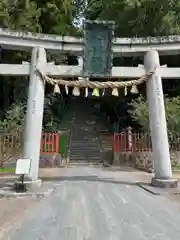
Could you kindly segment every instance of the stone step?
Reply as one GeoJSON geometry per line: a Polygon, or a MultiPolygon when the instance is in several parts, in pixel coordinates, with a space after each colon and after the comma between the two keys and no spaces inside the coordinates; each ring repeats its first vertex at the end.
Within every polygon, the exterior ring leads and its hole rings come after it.
{"type": "Polygon", "coordinates": [[[73,140],[72,138],[72,144],[80,144],[84,143],[93,144],[97,144],[97,141],[95,140],[88,140],[84,139],[78,140],[73,140]]]}
{"type": "Polygon", "coordinates": [[[72,153],[71,152],[70,157],[77,157],[75,158],[82,157],[86,158],[93,157],[97,157],[101,156],[100,153],[92,154],[94,153],[87,153],[89,154],[83,153],[78,153],[74,154],[76,153],[72,153]]]}
{"type": "Polygon", "coordinates": [[[81,150],[86,151],[91,150],[94,151],[92,150],[97,151],[100,149],[96,147],[98,146],[94,147],[82,146],[83,147],[79,146],[76,146],[78,147],[73,146],[72,148],[71,146],[71,150],[75,150],[76,152],[76,150],[81,151],[81,150]]]}
{"type": "Polygon", "coordinates": [[[83,153],[90,152],[95,152],[99,153],[101,151],[99,149],[95,148],[71,148],[71,152],[77,152],[75,153],[80,152],[85,152],[83,153]]]}
{"type": "Polygon", "coordinates": [[[100,158],[100,154],[98,155],[88,155],[90,156],[84,155],[70,155],[70,158],[89,158],[87,159],[92,158],[100,158]]]}
{"type": "Polygon", "coordinates": [[[92,143],[84,141],[80,143],[72,143],[71,146],[72,147],[87,146],[85,147],[94,147],[98,148],[98,144],[96,143],[90,142],[92,143]]]}
{"type": "Polygon", "coordinates": [[[93,136],[87,138],[87,136],[82,136],[78,135],[77,137],[72,137],[72,142],[78,142],[87,141],[92,142],[96,142],[96,138],[93,136]]]}
{"type": "Polygon", "coordinates": [[[76,151],[82,151],[80,150],[85,151],[90,151],[88,150],[93,151],[99,151],[99,148],[95,147],[89,147],[83,146],[85,147],[71,147],[71,151],[75,150],[76,151]]]}
{"type": "Polygon", "coordinates": [[[96,146],[97,148],[98,142],[90,141],[86,141],[84,140],[80,142],[71,142],[71,145],[74,146],[79,146],[83,145],[90,146],[96,146]]]}
{"type": "Polygon", "coordinates": [[[69,161],[68,166],[72,167],[70,166],[74,167],[79,166],[77,167],[82,166],[95,165],[96,166],[97,165],[98,166],[102,163],[100,161],[98,162],[70,162],[69,161]]]}
{"type": "Polygon", "coordinates": [[[97,144],[93,143],[82,142],[82,143],[73,144],[75,143],[71,144],[71,147],[83,147],[81,146],[90,147],[94,147],[98,148],[97,144]]]}
{"type": "Polygon", "coordinates": [[[95,145],[83,144],[79,145],[71,145],[71,148],[78,149],[84,148],[85,149],[92,149],[90,148],[95,149],[99,149],[99,146],[95,145]]]}
{"type": "Polygon", "coordinates": [[[70,155],[71,156],[82,156],[86,157],[93,156],[100,156],[100,152],[94,153],[93,152],[91,153],[92,152],[86,153],[85,152],[75,153],[71,152],[70,155]]]}
{"type": "Polygon", "coordinates": [[[83,159],[70,159],[69,162],[74,162],[72,161],[77,162],[98,162],[102,159],[98,158],[94,159],[88,158],[90,159],[85,159],[81,158],[83,159]]]}
{"type": "Polygon", "coordinates": [[[78,105],[74,106],[75,118],[74,127],[72,132],[71,145],[70,158],[69,164],[76,165],[84,165],[82,164],[88,165],[94,163],[92,164],[97,164],[97,165],[101,163],[101,155],[99,147],[95,130],[98,129],[98,131],[106,133],[107,131],[105,126],[101,124],[99,119],[96,115],[92,115],[91,107],[87,105],[88,106],[83,106],[81,110],[81,104],[82,106],[81,100],[78,105]],[[90,122],[95,122],[94,126],[87,123],[90,122]]]}
{"type": "Polygon", "coordinates": [[[84,161],[97,161],[101,159],[100,157],[91,157],[87,158],[83,157],[76,158],[78,157],[71,157],[69,158],[71,162],[72,161],[74,160],[75,161],[81,161],[79,160],[84,161]]]}
{"type": "Polygon", "coordinates": [[[69,161],[86,161],[84,162],[89,161],[100,161],[101,158],[99,157],[91,157],[87,158],[83,157],[76,158],[78,157],[71,157],[70,156],[69,161]]]}
{"type": "Polygon", "coordinates": [[[99,153],[100,151],[100,150],[96,148],[92,149],[94,148],[71,148],[71,152],[77,152],[75,153],[80,152],[84,152],[82,153],[91,152],[95,152],[99,153]]]}
{"type": "Polygon", "coordinates": [[[71,144],[72,146],[76,146],[80,145],[81,147],[81,145],[90,146],[94,146],[98,147],[98,142],[96,141],[89,141],[83,140],[78,142],[76,141],[73,142],[72,140],[71,144]]]}

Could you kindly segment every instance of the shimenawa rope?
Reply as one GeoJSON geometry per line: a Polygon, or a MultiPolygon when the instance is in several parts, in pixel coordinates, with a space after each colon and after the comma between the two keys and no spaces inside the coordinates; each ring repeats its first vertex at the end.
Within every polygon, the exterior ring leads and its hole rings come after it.
{"type": "Polygon", "coordinates": [[[148,80],[150,76],[154,73],[154,71],[150,71],[150,72],[144,75],[140,78],[136,80],[125,81],[119,82],[121,81],[115,82],[111,81],[103,82],[95,81],[79,80],[71,81],[59,79],[54,79],[47,76],[37,69],[37,71],[41,78],[46,82],[54,86],[55,93],[56,92],[60,92],[59,85],[65,86],[67,90],[68,87],[74,87],[74,88],[73,92],[75,96],[79,96],[80,94],[79,88],[89,88],[94,89],[94,94],[91,95],[99,96],[99,89],[113,88],[112,89],[112,95],[116,96],[120,95],[118,93],[118,89],[121,88],[125,88],[125,96],[127,93],[127,87],[132,87],[131,92],[132,93],[138,93],[138,91],[137,86],[148,80]]]}

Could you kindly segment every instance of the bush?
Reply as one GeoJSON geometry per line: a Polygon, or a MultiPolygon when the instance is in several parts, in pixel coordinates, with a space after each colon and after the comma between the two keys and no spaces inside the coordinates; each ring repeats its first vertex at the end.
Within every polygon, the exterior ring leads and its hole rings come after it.
{"type": "Polygon", "coordinates": [[[11,105],[8,110],[7,110],[5,114],[5,118],[2,120],[0,120],[0,131],[6,133],[11,133],[21,131],[23,128],[25,116],[25,106],[24,102],[18,101],[11,105]]]}
{"type": "Polygon", "coordinates": [[[54,93],[49,93],[45,98],[44,108],[43,125],[43,131],[46,132],[57,132],[60,128],[63,112],[65,109],[65,103],[63,98],[62,95],[54,93]]]}
{"type": "Polygon", "coordinates": [[[1,130],[0,139],[0,168],[3,168],[5,163],[12,160],[12,158],[15,158],[17,154],[20,154],[21,148],[21,143],[22,137],[21,133],[24,127],[25,107],[25,106],[24,102],[18,101],[10,106],[8,110],[4,113],[3,111],[3,117],[4,117],[0,122],[0,132],[1,130]]]}
{"type": "MultiPolygon", "coordinates": [[[[168,133],[173,135],[175,134],[179,134],[180,132],[180,96],[171,98],[165,97],[165,103],[166,115],[167,123],[168,133]]],[[[142,97],[144,96],[141,96],[135,100],[132,101],[130,105],[133,107],[133,110],[129,110],[134,121],[137,121],[141,126],[143,131],[149,131],[149,123],[148,108],[147,101],[142,97]]]]}
{"type": "MultiPolygon", "coordinates": [[[[51,132],[55,132],[59,130],[62,116],[65,107],[64,104],[64,100],[62,96],[58,94],[51,93],[45,97],[44,109],[43,126],[43,131],[51,132]]],[[[24,129],[26,106],[27,103],[24,101],[17,101],[10,106],[6,112],[1,111],[1,116],[4,116],[3,117],[0,121],[0,132],[3,133],[11,133],[23,130],[24,129]]]]}

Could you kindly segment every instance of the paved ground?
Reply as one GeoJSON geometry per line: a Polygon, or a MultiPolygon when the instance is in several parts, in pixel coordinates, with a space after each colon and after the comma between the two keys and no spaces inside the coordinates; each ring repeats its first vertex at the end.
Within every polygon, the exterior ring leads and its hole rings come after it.
{"type": "Polygon", "coordinates": [[[22,221],[24,217],[27,213],[27,216],[31,210],[39,201],[39,199],[30,199],[24,198],[26,199],[0,199],[0,239],[8,239],[8,232],[21,226],[22,221]]]}
{"type": "Polygon", "coordinates": [[[54,194],[34,204],[29,213],[25,214],[20,225],[13,227],[3,239],[21,240],[60,240],[118,240],[122,239],[131,240],[180,240],[180,230],[179,226],[180,220],[180,203],[166,198],[162,196],[155,196],[150,194],[134,184],[137,181],[143,181],[144,175],[138,172],[119,172],[103,171],[99,168],[84,168],[70,168],[61,170],[62,176],[58,183],[59,184],[54,194]]]}

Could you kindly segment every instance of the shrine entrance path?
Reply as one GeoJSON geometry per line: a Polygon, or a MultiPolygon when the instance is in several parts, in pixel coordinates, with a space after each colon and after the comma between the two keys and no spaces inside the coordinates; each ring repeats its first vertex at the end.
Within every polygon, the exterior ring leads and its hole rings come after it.
{"type": "Polygon", "coordinates": [[[51,183],[58,185],[53,195],[43,199],[34,207],[30,211],[29,215],[25,217],[19,229],[12,229],[4,239],[21,240],[44,240],[42,239],[51,240],[118,240],[122,239],[131,240],[180,240],[180,230],[179,226],[180,220],[180,202],[175,201],[162,196],[154,196],[140,188],[134,183],[137,181],[144,181],[148,178],[143,172],[137,172],[115,171],[92,167],[76,167],[72,168],[61,169],[61,176],[58,181],[51,183]]]}

